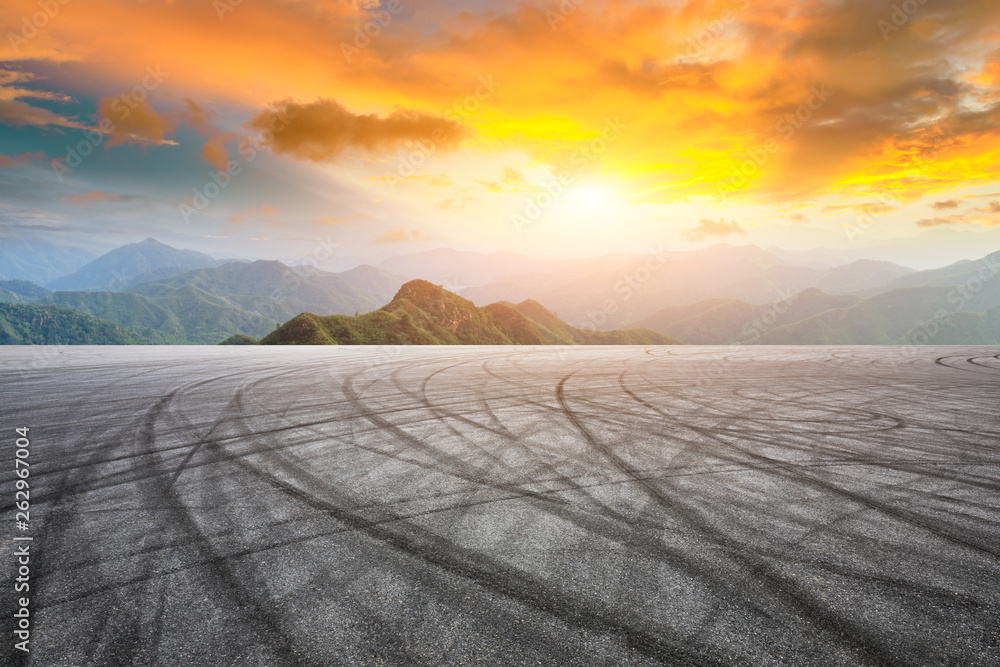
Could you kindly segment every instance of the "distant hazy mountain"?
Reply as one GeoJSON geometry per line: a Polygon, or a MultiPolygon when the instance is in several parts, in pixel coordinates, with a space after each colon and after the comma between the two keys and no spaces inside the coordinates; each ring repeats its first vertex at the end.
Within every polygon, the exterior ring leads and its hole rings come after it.
{"type": "Polygon", "coordinates": [[[990,281],[1000,274],[1000,250],[977,260],[963,260],[941,268],[926,270],[915,272],[899,277],[877,288],[859,291],[863,296],[871,296],[878,293],[906,287],[931,286],[966,285],[974,286],[985,281],[990,281]]]}
{"type": "MultiPolygon", "coordinates": [[[[238,333],[261,337],[274,330],[278,324],[304,312],[317,312],[323,315],[367,312],[388,301],[398,288],[397,277],[374,267],[361,267],[346,273],[355,283],[369,284],[375,291],[369,291],[335,275],[310,268],[291,268],[279,262],[260,261],[256,262],[232,262],[223,266],[199,269],[145,283],[134,284],[125,291],[48,291],[31,283],[0,282],[0,302],[30,302],[69,308],[116,323],[160,344],[216,344],[238,333]]],[[[146,243],[147,248],[163,245],[146,243]]]]}
{"type": "Polygon", "coordinates": [[[860,297],[845,295],[836,296],[827,294],[815,288],[810,288],[789,299],[770,304],[752,304],[738,299],[728,298],[711,299],[685,306],[675,306],[664,309],[636,323],[637,326],[647,327],[668,334],[686,343],[703,344],[755,343],[766,332],[778,327],[795,323],[831,310],[849,307],[861,301],[860,297]]]}
{"type": "Polygon", "coordinates": [[[289,267],[280,262],[260,260],[253,262],[231,262],[222,266],[191,271],[168,279],[131,287],[132,291],[148,295],[163,295],[163,287],[177,288],[192,286],[219,297],[247,311],[259,313],[273,320],[283,321],[299,313],[307,311],[325,315],[367,312],[380,306],[386,300],[369,291],[356,286],[334,274],[309,267],[289,267]]]}
{"type": "Polygon", "coordinates": [[[539,260],[508,252],[485,254],[442,249],[395,258],[378,267],[364,265],[336,274],[309,267],[290,267],[276,261],[233,261],[223,264],[201,253],[178,250],[149,239],[106,254],[50,285],[79,284],[82,289],[50,291],[27,280],[0,280],[0,303],[44,306],[45,311],[17,311],[30,317],[7,340],[29,340],[27,325],[43,326],[48,339],[60,338],[58,330],[111,333],[65,316],[61,307],[98,318],[121,335],[143,342],[216,344],[230,339],[246,343],[238,334],[275,341],[330,340],[347,343],[367,342],[572,344],[682,341],[686,343],[863,344],[918,342],[993,344],[1000,290],[1000,251],[981,259],[918,272],[889,262],[862,260],[832,268],[784,251],[769,252],[754,246],[717,245],[698,251],[631,255],[613,254],[586,259],[539,260]],[[406,281],[402,275],[419,269],[442,280],[444,289],[424,280],[406,281]],[[641,326],[646,330],[613,331],[626,326],[641,326]],[[100,281],[110,282],[112,289],[100,290],[100,281]]]}
{"type": "Polygon", "coordinates": [[[420,278],[455,287],[455,283],[478,285],[500,279],[506,276],[527,272],[537,269],[539,260],[508,251],[503,251],[490,254],[442,248],[394,257],[379,264],[379,268],[403,276],[408,279],[420,278]]]}
{"type": "Polygon", "coordinates": [[[334,274],[339,278],[375,296],[382,303],[389,301],[408,279],[389,271],[365,264],[356,267],[350,270],[334,274]]]}
{"type": "Polygon", "coordinates": [[[608,328],[631,326],[665,307],[687,305],[714,298],[733,298],[756,304],[770,303],[809,288],[821,285],[831,292],[844,293],[878,284],[908,273],[908,269],[887,263],[860,261],[841,267],[820,269],[793,264],[755,246],[735,246],[720,244],[702,250],[681,253],[649,254],[613,270],[582,274],[566,273],[548,280],[510,278],[488,285],[466,289],[463,295],[479,303],[501,300],[519,300],[528,294],[551,308],[566,320],[578,326],[608,328]]]}
{"type": "Polygon", "coordinates": [[[44,297],[49,293],[46,289],[30,281],[24,280],[0,280],[0,302],[19,303],[28,303],[44,297]]]}
{"type": "Polygon", "coordinates": [[[194,269],[216,266],[221,262],[205,254],[189,250],[179,250],[150,238],[144,241],[120,247],[92,261],[75,272],[52,281],[48,286],[49,290],[104,291],[122,291],[135,282],[145,279],[164,278],[194,269]]]}
{"type": "MultiPolygon", "coordinates": [[[[999,278],[949,285],[928,285],[890,290],[865,299],[856,295],[829,295],[815,288],[805,290],[788,299],[762,305],[731,298],[708,299],[697,303],[665,308],[636,323],[693,344],[726,344],[747,343],[770,344],[991,344],[1000,334],[1000,330],[989,328],[996,325],[995,307],[1000,306],[1000,282],[999,278]]],[[[937,274],[941,281],[965,279],[970,274],[966,265],[964,270],[937,274]]],[[[981,267],[983,263],[969,263],[981,267]]]]}
{"type": "MultiPolygon", "coordinates": [[[[949,227],[943,226],[919,229],[911,236],[898,236],[893,238],[869,239],[864,230],[850,225],[843,228],[845,235],[833,246],[791,250],[768,245],[765,249],[789,263],[819,268],[828,268],[847,264],[862,259],[885,261],[922,270],[936,268],[981,255],[1000,246],[1000,229],[953,225],[949,227]]],[[[791,243],[796,239],[801,243],[805,238],[794,226],[783,228],[791,233],[787,237],[791,243]]],[[[782,230],[779,224],[772,229],[778,235],[782,230]]],[[[834,237],[828,237],[828,241],[834,241],[834,237]]]]}
{"type": "Polygon", "coordinates": [[[834,250],[827,249],[801,250],[789,250],[771,245],[763,249],[790,265],[804,266],[819,269],[825,269],[848,264],[857,258],[846,257],[834,250]]]}
{"type": "Polygon", "coordinates": [[[859,260],[848,264],[824,270],[810,280],[810,286],[831,294],[852,294],[884,286],[904,277],[914,274],[914,270],[891,262],[870,260],[859,260]]]}
{"type": "Polygon", "coordinates": [[[688,304],[715,297],[734,297],[757,303],[769,302],[808,285],[808,278],[817,274],[816,270],[803,267],[789,266],[773,255],[754,246],[718,245],[694,252],[653,254],[634,259],[626,266],[589,273],[564,273],[550,280],[512,279],[463,291],[463,295],[480,304],[500,300],[519,301],[527,295],[545,304],[566,321],[583,328],[611,329],[638,321],[667,306],[688,304]]]}
{"type": "Polygon", "coordinates": [[[115,323],[104,320],[73,310],[51,306],[0,303],[0,345],[106,345],[148,344],[152,341],[115,323]]]}
{"type": "Polygon", "coordinates": [[[27,280],[43,285],[63,275],[77,270],[93,258],[93,253],[77,247],[58,245],[28,234],[4,235],[0,240],[0,279],[15,280],[27,280]]]}
{"type": "Polygon", "coordinates": [[[971,344],[989,344],[989,339],[998,335],[995,331],[984,339],[976,341],[971,330],[964,336],[958,334],[955,322],[976,322],[977,326],[988,327],[993,320],[989,318],[968,317],[963,313],[983,313],[1000,305],[1000,280],[986,282],[983,287],[974,293],[963,292],[961,286],[934,286],[910,287],[889,291],[864,300],[848,308],[833,309],[801,321],[772,329],[763,335],[758,342],[764,344],[886,344],[919,343],[949,344],[945,340],[962,340],[971,344]]]}
{"type": "Polygon", "coordinates": [[[871,243],[860,242],[852,244],[853,248],[839,251],[841,255],[859,259],[864,258],[884,260],[921,269],[931,269],[978,256],[998,247],[1000,232],[994,228],[979,228],[971,225],[960,227],[956,225],[949,227],[937,227],[925,229],[910,237],[899,237],[871,243]]]}
{"type": "Polygon", "coordinates": [[[480,309],[469,301],[438,286],[422,280],[414,280],[403,285],[390,303],[377,311],[355,317],[341,316],[322,317],[309,313],[300,314],[263,339],[261,344],[473,344],[494,345],[517,344],[677,344],[676,340],[662,334],[648,330],[591,332],[574,329],[535,302],[522,304],[496,303],[480,309]]]}

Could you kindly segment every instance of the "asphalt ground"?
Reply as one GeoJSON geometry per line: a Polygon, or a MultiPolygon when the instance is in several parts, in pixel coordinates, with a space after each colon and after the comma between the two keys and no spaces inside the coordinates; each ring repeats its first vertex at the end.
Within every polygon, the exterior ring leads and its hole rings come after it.
{"type": "Polygon", "coordinates": [[[1,663],[46,665],[947,665],[1000,665],[1000,349],[952,347],[312,347],[3,348],[0,352],[0,501],[8,532],[0,546],[1,663]],[[14,536],[30,537],[30,655],[14,649],[16,561],[14,536]],[[26,532],[14,528],[17,427],[30,427],[30,523],[26,532]]]}

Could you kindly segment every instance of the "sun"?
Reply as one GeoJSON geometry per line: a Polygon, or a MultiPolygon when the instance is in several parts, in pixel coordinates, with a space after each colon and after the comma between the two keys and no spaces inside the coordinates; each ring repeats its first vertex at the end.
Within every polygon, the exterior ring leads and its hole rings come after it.
{"type": "Polygon", "coordinates": [[[611,203],[614,197],[613,192],[607,186],[592,184],[582,185],[572,189],[569,193],[569,200],[575,204],[582,206],[596,208],[604,207],[611,203]]]}

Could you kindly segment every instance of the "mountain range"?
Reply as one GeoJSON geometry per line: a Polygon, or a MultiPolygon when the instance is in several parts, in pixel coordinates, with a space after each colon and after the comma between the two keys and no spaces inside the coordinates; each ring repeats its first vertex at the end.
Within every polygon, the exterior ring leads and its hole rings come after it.
{"type": "Polygon", "coordinates": [[[77,270],[93,259],[93,255],[85,249],[57,244],[40,238],[34,235],[25,233],[13,234],[7,233],[0,241],[0,280],[26,280],[44,285],[53,280],[77,270]]]}
{"type": "Polygon", "coordinates": [[[861,260],[839,267],[819,269],[790,263],[756,246],[733,246],[720,244],[703,250],[683,253],[651,252],[614,268],[599,265],[591,272],[556,272],[543,276],[537,274],[515,275],[499,281],[462,290],[461,294],[478,303],[535,298],[578,326],[605,328],[629,326],[668,306],[686,305],[713,298],[737,298],[753,303],[767,303],[812,287],[834,294],[876,289],[887,282],[914,273],[911,269],[886,262],[861,260]]]}
{"type": "Polygon", "coordinates": [[[376,311],[352,317],[335,315],[323,317],[304,312],[263,339],[260,344],[422,345],[532,345],[621,344],[676,345],[678,341],[666,335],[646,329],[619,331],[584,331],[570,326],[535,301],[526,301],[517,305],[507,302],[499,302],[480,308],[470,301],[427,281],[413,280],[403,285],[390,303],[376,311]]]}
{"type": "Polygon", "coordinates": [[[933,342],[939,344],[989,344],[1000,335],[1000,330],[987,334],[992,321],[990,314],[1000,303],[1000,280],[994,279],[1000,272],[1000,251],[974,262],[964,261],[939,269],[910,273],[890,281],[879,288],[866,288],[852,294],[828,294],[816,288],[809,288],[790,297],[763,304],[756,304],[732,297],[708,299],[692,304],[664,308],[634,324],[666,333],[691,344],[891,344],[933,342]],[[964,333],[960,321],[970,324],[964,333]]]}
{"type": "Polygon", "coordinates": [[[108,252],[68,275],[51,282],[47,289],[24,280],[0,281],[0,302],[40,305],[71,309],[106,321],[129,330],[145,341],[160,344],[214,344],[238,333],[260,338],[301,312],[310,311],[323,315],[368,312],[389,301],[404,279],[371,266],[361,266],[339,275],[308,267],[290,267],[275,261],[220,261],[200,253],[176,249],[151,239],[108,252]]]}
{"type": "MultiPolygon", "coordinates": [[[[214,344],[227,340],[275,342],[272,332],[287,335],[289,325],[308,328],[320,339],[341,341],[404,340],[462,343],[477,341],[584,344],[597,341],[653,340],[648,334],[692,344],[878,344],[916,342],[990,344],[999,337],[996,308],[1000,305],[1000,253],[919,272],[890,262],[864,259],[833,267],[808,254],[722,244],[689,253],[652,250],[646,254],[614,254],[582,259],[535,259],[507,251],[489,254],[442,249],[421,252],[337,273],[272,261],[221,260],[147,239],[112,251],[41,284],[22,278],[0,280],[0,303],[46,308],[49,339],[55,322],[69,322],[63,309],[94,318],[112,328],[91,326],[88,341],[107,331],[109,340],[172,344],[214,344]],[[431,302],[448,304],[469,321],[469,331],[427,319],[431,302]],[[439,295],[431,299],[429,285],[462,301],[439,295]],[[621,329],[647,329],[638,338],[621,329]],[[423,301],[411,299],[419,283],[423,301]]],[[[40,311],[7,308],[4,315],[7,328],[23,332],[4,340],[28,342],[31,323],[39,323],[40,311]]],[[[53,268],[48,264],[29,275],[48,276],[53,268]]]]}
{"type": "Polygon", "coordinates": [[[217,266],[224,263],[205,254],[190,250],[180,250],[149,238],[141,242],[127,245],[108,253],[88,263],[73,273],[59,277],[48,284],[47,288],[52,291],[122,291],[132,284],[167,278],[191,270],[217,266]]]}

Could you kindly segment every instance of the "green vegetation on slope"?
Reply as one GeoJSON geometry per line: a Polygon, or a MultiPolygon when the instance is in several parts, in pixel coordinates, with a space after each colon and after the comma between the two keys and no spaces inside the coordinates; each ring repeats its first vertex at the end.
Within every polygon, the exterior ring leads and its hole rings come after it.
{"type": "Polygon", "coordinates": [[[5,303],[0,303],[0,345],[118,345],[149,344],[153,341],[114,323],[72,310],[53,306],[28,305],[5,303]]]}
{"type": "Polygon", "coordinates": [[[235,334],[218,345],[255,345],[259,342],[252,337],[241,334],[235,334]]]}
{"type": "Polygon", "coordinates": [[[0,301],[15,303],[28,303],[42,298],[49,294],[48,290],[30,281],[24,280],[0,280],[0,301]]]}
{"type": "Polygon", "coordinates": [[[338,344],[345,345],[368,344],[390,345],[397,344],[478,344],[482,345],[599,344],[678,344],[677,340],[650,330],[592,332],[573,328],[536,303],[525,303],[518,306],[500,302],[479,309],[474,303],[421,279],[404,284],[391,302],[377,311],[352,317],[340,315],[323,317],[308,313],[300,314],[263,339],[260,344],[338,344]]]}
{"type": "Polygon", "coordinates": [[[167,309],[175,315],[183,327],[187,343],[215,344],[237,333],[241,333],[253,336],[261,336],[274,329],[276,322],[269,314],[254,313],[235,305],[225,298],[213,295],[191,285],[175,288],[160,285],[150,297],[156,304],[167,309]]]}
{"type": "Polygon", "coordinates": [[[49,304],[82,312],[98,318],[114,322],[152,340],[158,344],[181,344],[187,342],[185,331],[177,317],[167,309],[140,295],[123,292],[73,292],[59,291],[51,294],[43,299],[39,304],[49,304]]]}
{"type": "Polygon", "coordinates": [[[175,288],[157,284],[144,295],[130,292],[56,292],[42,299],[39,303],[71,308],[100,318],[112,321],[137,332],[159,344],[215,344],[235,334],[241,333],[261,337],[274,329],[277,321],[270,316],[248,311],[220,297],[212,295],[194,286],[175,288]]]}

